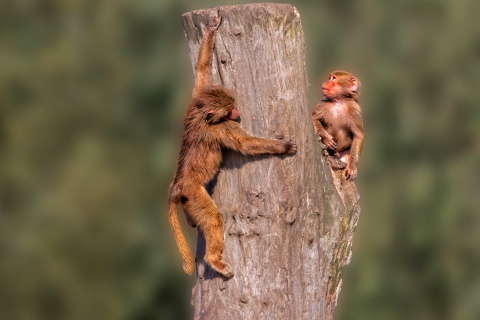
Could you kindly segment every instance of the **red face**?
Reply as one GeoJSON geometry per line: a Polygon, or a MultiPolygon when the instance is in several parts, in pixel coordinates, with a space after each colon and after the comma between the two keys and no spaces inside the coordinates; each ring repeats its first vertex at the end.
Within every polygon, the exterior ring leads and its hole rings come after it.
{"type": "Polygon", "coordinates": [[[332,98],[338,95],[340,88],[340,86],[336,84],[337,78],[333,73],[329,77],[328,81],[322,84],[323,93],[325,97],[330,98],[332,98]]]}
{"type": "Polygon", "coordinates": [[[228,119],[232,120],[237,121],[240,119],[240,112],[235,106],[231,111],[228,116],[228,119]]]}

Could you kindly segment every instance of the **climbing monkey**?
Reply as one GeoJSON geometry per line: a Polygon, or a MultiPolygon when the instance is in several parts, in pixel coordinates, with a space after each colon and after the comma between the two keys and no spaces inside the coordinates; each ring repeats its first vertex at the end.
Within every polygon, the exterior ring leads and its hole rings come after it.
{"type": "Polygon", "coordinates": [[[210,16],[208,25],[204,28],[204,35],[200,46],[193,97],[188,107],[184,121],[184,130],[178,165],[172,182],[169,188],[168,208],[169,218],[183,262],[184,271],[190,275],[194,269],[194,259],[181,229],[177,214],[177,206],[181,202],[188,221],[191,226],[198,227],[205,234],[206,246],[205,261],[217,272],[228,278],[233,276],[233,269],[223,260],[224,251],[223,223],[221,214],[206,189],[206,184],[212,180],[217,172],[222,161],[223,150],[228,149],[237,151],[245,155],[272,154],[292,154],[296,152],[296,145],[290,142],[260,138],[248,135],[239,124],[240,113],[235,104],[235,97],[223,86],[212,84],[212,80],[210,67],[216,32],[221,22],[221,18],[218,14],[218,9],[215,9],[210,16]]]}
{"type": "Polygon", "coordinates": [[[344,173],[347,180],[354,180],[357,176],[357,166],[362,149],[365,134],[364,133],[363,124],[360,105],[358,103],[360,92],[361,82],[353,75],[344,71],[336,71],[330,74],[328,81],[322,84],[323,93],[326,99],[319,102],[312,112],[312,117],[315,129],[319,138],[325,146],[328,153],[328,160],[333,169],[345,169],[344,173]]]}

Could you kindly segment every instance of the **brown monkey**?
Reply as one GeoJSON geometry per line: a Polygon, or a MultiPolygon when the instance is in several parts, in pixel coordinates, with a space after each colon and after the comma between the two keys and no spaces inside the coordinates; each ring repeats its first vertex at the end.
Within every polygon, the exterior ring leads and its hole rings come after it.
{"type": "Polygon", "coordinates": [[[205,28],[198,59],[197,73],[193,95],[184,120],[184,134],[178,164],[173,181],[170,186],[168,203],[169,219],[175,235],[178,247],[183,259],[183,268],[188,275],[194,271],[194,259],[183,234],[177,217],[177,204],[181,202],[190,225],[201,229],[205,235],[206,245],[205,261],[215,270],[227,278],[233,276],[233,270],[223,259],[224,242],[223,235],[223,223],[221,215],[206,189],[206,184],[214,178],[222,161],[222,153],[224,149],[236,150],[246,155],[269,154],[292,154],[296,152],[296,146],[290,142],[265,139],[247,135],[238,122],[241,114],[235,106],[235,99],[229,91],[221,86],[212,84],[210,66],[216,31],[220,24],[221,20],[216,9],[210,17],[209,23],[205,28]]]}
{"type": "Polygon", "coordinates": [[[364,139],[364,132],[360,106],[358,103],[360,92],[361,83],[356,77],[349,73],[344,71],[336,71],[329,75],[329,80],[322,84],[323,93],[326,99],[319,102],[312,112],[312,117],[316,132],[330,154],[329,161],[334,168],[341,169],[345,168],[345,175],[348,181],[356,178],[357,174],[357,166],[364,139]]]}

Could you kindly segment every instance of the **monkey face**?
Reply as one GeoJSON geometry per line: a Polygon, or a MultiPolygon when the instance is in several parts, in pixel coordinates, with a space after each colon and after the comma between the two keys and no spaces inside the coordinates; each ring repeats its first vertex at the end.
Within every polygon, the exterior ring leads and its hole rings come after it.
{"type": "Polygon", "coordinates": [[[329,77],[328,81],[323,83],[322,86],[324,96],[328,98],[333,98],[338,95],[339,88],[336,83],[337,79],[335,75],[331,74],[329,77]]]}
{"type": "Polygon", "coordinates": [[[331,99],[335,98],[341,95],[343,91],[342,80],[344,80],[338,77],[338,76],[334,74],[330,74],[328,81],[323,83],[322,85],[323,93],[326,98],[331,99]]]}
{"type": "Polygon", "coordinates": [[[343,96],[350,96],[354,94],[359,95],[360,83],[353,75],[347,72],[343,71],[336,71],[329,75],[328,81],[322,84],[322,89],[323,93],[326,98],[331,99],[337,98],[343,96]]]}
{"type": "Polygon", "coordinates": [[[206,113],[206,119],[207,123],[211,124],[211,125],[220,123],[220,122],[232,120],[235,121],[240,121],[240,112],[236,107],[231,105],[227,105],[227,106],[216,107],[209,109],[206,113]]]}
{"type": "Polygon", "coordinates": [[[232,110],[230,112],[227,120],[240,121],[240,115],[241,115],[239,110],[234,106],[232,110]]]}
{"type": "Polygon", "coordinates": [[[204,114],[205,120],[209,125],[217,124],[224,121],[231,120],[237,121],[240,117],[240,113],[235,106],[235,99],[231,93],[226,89],[220,86],[215,85],[211,85],[198,95],[196,99],[196,104],[203,114],[204,114]]]}

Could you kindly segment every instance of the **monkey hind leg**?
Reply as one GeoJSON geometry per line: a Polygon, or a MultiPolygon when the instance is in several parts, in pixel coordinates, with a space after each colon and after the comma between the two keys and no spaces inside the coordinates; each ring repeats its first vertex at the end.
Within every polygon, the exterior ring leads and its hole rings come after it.
{"type": "Polygon", "coordinates": [[[347,164],[337,157],[328,155],[327,157],[327,161],[328,161],[330,165],[333,170],[338,170],[345,169],[347,165],[347,164]]]}
{"type": "Polygon", "coordinates": [[[169,220],[174,233],[178,248],[182,257],[183,263],[183,268],[186,273],[190,275],[193,273],[195,265],[193,256],[189,248],[188,244],[182,231],[181,226],[178,219],[177,208],[180,199],[169,199],[168,209],[169,213],[169,220]]]}
{"type": "Polygon", "coordinates": [[[181,198],[180,199],[184,210],[186,220],[189,226],[193,228],[197,228],[197,222],[195,218],[190,214],[189,213],[185,207],[185,205],[188,200],[189,199],[185,196],[181,196],[181,198]]]}
{"type": "Polygon", "coordinates": [[[224,247],[223,222],[221,215],[213,201],[208,194],[204,187],[197,191],[196,196],[183,205],[185,208],[196,221],[199,228],[203,231],[206,242],[206,251],[204,259],[213,269],[227,278],[233,277],[233,270],[231,266],[224,261],[223,256],[224,247]]]}

